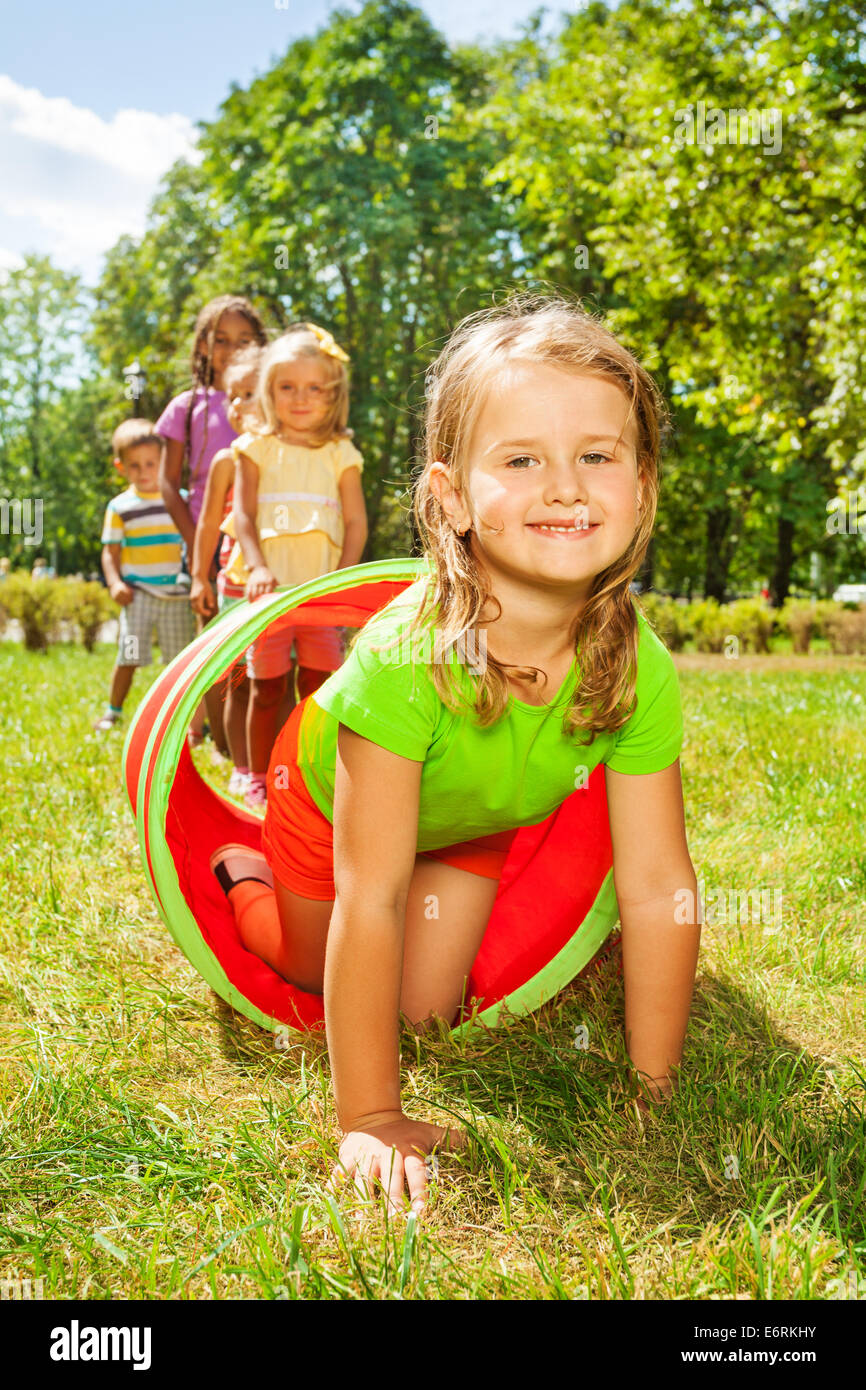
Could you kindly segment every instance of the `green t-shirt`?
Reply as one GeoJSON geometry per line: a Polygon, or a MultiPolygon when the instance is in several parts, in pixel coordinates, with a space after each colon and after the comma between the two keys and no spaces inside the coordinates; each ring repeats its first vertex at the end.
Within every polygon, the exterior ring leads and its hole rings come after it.
{"type": "MultiPolygon", "coordinates": [[[[391,652],[377,653],[369,649],[403,633],[422,598],[426,576],[405,589],[364,625],[345,661],[307,700],[298,736],[298,764],[312,799],[332,823],[337,739],[339,723],[400,756],[423,763],[419,799],[418,851],[424,851],[543,821],[603,763],[620,773],[645,774],[662,770],[679,758],[682,742],[682,720],[678,677],[670,654],[638,610],[639,638],[635,712],[622,728],[581,745],[582,730],[568,736],[563,729],[563,717],[578,678],[577,657],[562,687],[547,705],[535,706],[510,696],[507,710],[497,722],[482,729],[471,711],[452,712],[437,695],[427,663],[435,646],[429,638],[425,654],[420,631],[404,637],[391,652]]],[[[458,671],[462,688],[472,693],[477,679],[452,650],[447,659],[458,671]]],[[[473,660],[472,646],[467,641],[466,655],[473,660]]]]}

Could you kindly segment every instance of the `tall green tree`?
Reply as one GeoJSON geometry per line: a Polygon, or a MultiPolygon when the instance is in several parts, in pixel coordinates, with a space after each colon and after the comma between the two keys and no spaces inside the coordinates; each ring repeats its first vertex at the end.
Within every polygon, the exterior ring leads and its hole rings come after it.
{"type": "Polygon", "coordinates": [[[47,483],[50,464],[45,425],[46,406],[72,377],[75,356],[74,343],[83,330],[84,301],[80,278],[56,268],[47,257],[29,253],[21,267],[7,271],[0,280],[0,468],[6,487],[38,488],[47,483]]]}
{"type": "Polygon", "coordinates": [[[86,340],[105,373],[117,382],[119,394],[118,407],[122,410],[123,369],[137,358],[146,374],[145,390],[138,404],[142,416],[156,418],[170,397],[188,385],[189,359],[195,318],[201,305],[199,278],[217,253],[222,234],[210,184],[198,164],[180,160],[169,170],[151,207],[145,232],[139,240],[125,235],[109,250],[95,296],[95,303],[86,340]]]}
{"type": "Polygon", "coordinates": [[[191,306],[229,289],[250,295],[278,328],[295,319],[311,319],[329,328],[350,354],[352,365],[351,423],[364,456],[371,556],[409,546],[406,489],[414,456],[425,371],[456,319],[486,303],[515,272],[509,217],[496,188],[482,186],[498,150],[497,132],[471,128],[465,114],[489,96],[482,55],[472,48],[456,54],[420,9],[402,0],[373,0],[358,13],[336,11],[320,34],[296,41],[270,71],[245,89],[233,89],[216,120],[203,128],[198,168],[175,172],[192,194],[184,203],[166,189],[141,244],[118,247],[98,292],[97,339],[103,361],[119,367],[117,336],[141,355],[153,326],[147,305],[150,294],[163,315],[145,362],[174,360],[179,376],[164,395],[184,384],[176,351],[167,359],[165,333],[186,339],[191,306]]]}
{"type": "Polygon", "coordinates": [[[58,405],[89,365],[81,344],[87,300],[78,276],[57,269],[45,255],[27,254],[21,267],[7,271],[0,280],[0,490],[17,507],[23,507],[40,522],[28,539],[20,529],[3,537],[3,550],[19,563],[31,563],[36,551],[29,542],[36,539],[41,554],[50,554],[65,516],[62,501],[68,464],[69,437],[58,405]]]}
{"type": "Polygon", "coordinates": [[[230,94],[215,121],[204,126],[194,162],[177,164],[165,181],[141,240],[123,239],[107,258],[90,339],[107,379],[119,382],[124,364],[137,355],[149,374],[142,410],[153,415],[184,385],[193,318],[205,299],[228,290],[248,294],[277,330],[298,317],[323,322],[348,349],[353,365],[352,423],[363,451],[373,556],[407,548],[407,481],[416,450],[424,371],[456,320],[516,283],[565,290],[605,317],[655,374],[675,412],[657,529],[643,579],[721,597],[769,577],[776,601],[810,580],[811,556],[818,551],[826,577],[858,578],[862,545],[827,533],[827,504],[866,472],[863,187],[866,90],[863,7],[838,0],[683,2],[674,8],[651,0],[583,4],[546,37],[538,14],[508,43],[451,49],[420,9],[404,0],[372,0],[357,13],[336,10],[320,33],[294,43],[268,73],[230,94]],[[699,133],[708,110],[724,114],[724,129],[699,133]]]}
{"type": "Polygon", "coordinates": [[[862,145],[862,132],[840,139],[832,120],[855,109],[843,94],[846,82],[862,92],[863,19],[848,5],[813,3],[789,7],[782,17],[768,5],[627,2],[614,7],[590,4],[574,15],[531,62],[525,52],[508,51],[493,112],[510,109],[511,145],[490,177],[507,177],[526,202],[522,241],[538,272],[590,298],[639,352],[676,408],[677,451],[663,497],[659,538],[703,534],[703,588],[720,597],[759,553],[771,572],[775,601],[782,601],[794,576],[804,579],[812,550],[826,550],[825,505],[836,489],[828,431],[821,431],[822,412],[838,391],[836,368],[823,348],[832,311],[827,281],[815,278],[815,260],[841,220],[853,233],[854,209],[838,196],[846,181],[845,142],[862,145]],[[700,104],[726,113],[722,140],[702,138],[700,104]],[[701,503],[684,483],[687,469],[701,481],[701,503]]]}

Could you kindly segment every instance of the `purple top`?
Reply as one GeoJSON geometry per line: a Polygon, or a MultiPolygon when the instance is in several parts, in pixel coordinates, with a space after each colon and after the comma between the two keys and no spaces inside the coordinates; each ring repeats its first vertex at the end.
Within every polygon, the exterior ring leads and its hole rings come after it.
{"type": "MultiPolygon", "coordinates": [[[[188,504],[193,522],[197,523],[202,506],[205,486],[211,463],[216,453],[225,448],[237,437],[226,416],[226,393],[210,388],[207,397],[207,434],[205,442],[205,389],[199,385],[190,423],[190,440],[189,465],[190,475],[188,504]]],[[[186,415],[192,393],[191,389],[183,392],[170,401],[156,423],[156,432],[167,439],[183,441],[186,415]]]]}

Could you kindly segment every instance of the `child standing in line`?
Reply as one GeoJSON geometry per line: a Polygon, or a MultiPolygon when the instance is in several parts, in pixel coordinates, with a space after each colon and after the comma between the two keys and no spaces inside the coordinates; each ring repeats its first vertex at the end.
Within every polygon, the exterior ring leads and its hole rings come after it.
{"type": "Polygon", "coordinates": [[[461,322],[429,374],[424,468],[416,484],[413,509],[429,569],[362,627],[344,664],[294,710],[273,751],[261,854],[236,844],[218,848],[210,862],[233,908],[243,944],[299,988],[324,994],[325,1019],[341,1142],[330,1186],[349,1175],[364,1193],[381,1184],[396,1207],[406,1186],[417,1209],[428,1190],[424,1155],[441,1144],[463,1144],[462,1133],[406,1116],[400,1094],[400,1014],[419,1025],[434,1017],[453,1022],[490,916],[505,856],[518,827],[540,824],[604,763],[616,893],[620,909],[627,1052],[653,1104],[671,1093],[682,1056],[698,956],[701,908],[686,839],[679,759],[683,730],[677,670],[629,591],[651,538],[657,503],[662,401],[652,379],[617,338],[566,300],[519,298],[461,322]],[[486,655],[477,674],[455,655],[466,638],[486,655]],[[683,891],[694,906],[683,922],[683,891]]]}
{"type": "MultiPolygon", "coordinates": [[[[155,426],[165,442],[160,465],[159,486],[166,507],[184,542],[184,566],[188,573],[193,553],[195,528],[200,514],[208,472],[215,454],[229,446],[236,435],[228,419],[223,374],[232,354],[249,343],[266,344],[266,333],[258,313],[246,298],[225,294],[204,305],[196,320],[191,358],[192,387],[170,400],[155,426]],[[189,469],[189,501],[181,495],[181,482],[185,459],[189,469]]],[[[223,728],[223,692],[218,684],[204,697],[215,746],[223,753],[228,751],[223,728]]],[[[201,742],[205,713],[200,710],[193,722],[192,743],[201,742]]],[[[197,617],[198,632],[205,625],[201,613],[197,617]]]]}
{"type": "Polygon", "coordinates": [[[171,661],[195,637],[195,625],[189,605],[189,579],[181,570],[181,536],[165,507],[157,484],[163,442],[151,421],[131,418],[118,426],[113,435],[114,466],[126,477],[129,487],[107,505],[102,532],[102,569],[111,595],[121,607],[117,660],[112,675],[108,707],[94,727],[99,732],[110,730],[118,723],[136,668],[151,664],[151,638],[155,628],[164,665],[171,661]]]}
{"type": "MultiPolygon", "coordinates": [[[[237,460],[233,513],[223,528],[238,540],[225,572],[228,582],[244,582],[250,602],[280,586],[295,586],[359,562],[367,537],[366,511],[361,483],[362,456],[347,436],[348,402],[347,355],[326,331],[308,322],[294,325],[262,354],[256,405],[263,424],[258,431],[244,434],[231,445],[237,460]]],[[[314,691],[344,659],[338,630],[297,626],[262,635],[247,652],[247,668],[251,684],[247,729],[250,775],[245,804],[255,809],[265,805],[268,765],[276,734],[287,674],[292,672],[292,641],[297,651],[299,700],[314,691]]]]}
{"type": "MultiPolygon", "coordinates": [[[[229,447],[215,454],[209,471],[195,534],[192,574],[191,603],[194,612],[206,621],[245,598],[245,585],[228,579],[225,570],[231,554],[231,538],[220,530],[221,523],[231,514],[235,473],[235,456],[229,447]],[[221,541],[215,596],[211,583],[212,556],[221,541]]],[[[224,724],[229,751],[234,765],[228,788],[231,795],[245,795],[249,780],[246,726],[248,708],[249,684],[244,664],[238,663],[226,681],[224,724]]],[[[256,344],[250,344],[234,354],[222,375],[228,402],[227,416],[237,435],[253,429],[260,421],[254,406],[262,348],[256,344]]]]}

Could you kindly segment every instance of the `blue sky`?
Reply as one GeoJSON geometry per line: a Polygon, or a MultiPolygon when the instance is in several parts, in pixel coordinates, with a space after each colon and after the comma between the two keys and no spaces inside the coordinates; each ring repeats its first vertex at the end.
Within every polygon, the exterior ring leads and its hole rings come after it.
{"type": "MultiPolygon", "coordinates": [[[[0,269],[17,264],[24,251],[39,250],[65,268],[79,270],[91,284],[98,276],[104,252],[122,233],[141,234],[148,205],[166,168],[193,145],[196,121],[212,118],[233,82],[244,86],[271,65],[294,39],[322,28],[334,6],[322,0],[278,0],[220,0],[48,0],[42,5],[31,2],[5,7],[0,65],[0,269]]],[[[534,0],[426,0],[421,6],[451,41],[510,36],[539,7],[534,0]]],[[[548,7],[551,17],[575,7],[574,0],[560,0],[548,7]]],[[[359,10],[358,0],[346,0],[341,8],[359,10]]]]}

